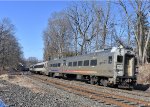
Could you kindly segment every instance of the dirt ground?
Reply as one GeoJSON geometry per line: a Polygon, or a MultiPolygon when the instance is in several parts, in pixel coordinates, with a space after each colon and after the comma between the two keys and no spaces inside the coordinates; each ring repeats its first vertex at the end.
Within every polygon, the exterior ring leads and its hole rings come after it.
{"type": "Polygon", "coordinates": [[[4,75],[0,75],[0,79],[3,80],[5,80],[13,84],[19,85],[19,86],[28,88],[32,91],[36,93],[44,93],[44,91],[30,79],[23,75],[14,75],[2,74],[4,75]]]}
{"type": "MultiPolygon", "coordinates": [[[[5,80],[13,84],[14,84],[18,85],[22,87],[26,87],[30,89],[32,91],[36,93],[45,93],[44,90],[42,90],[39,86],[37,82],[35,82],[27,77],[28,76],[22,75],[13,75],[4,74],[0,75],[0,80],[5,80]]],[[[137,79],[137,83],[139,84],[143,84],[145,85],[150,84],[150,64],[144,64],[146,65],[142,66],[139,67],[139,71],[137,79]]],[[[1,84],[0,87],[2,87],[1,84]]]]}

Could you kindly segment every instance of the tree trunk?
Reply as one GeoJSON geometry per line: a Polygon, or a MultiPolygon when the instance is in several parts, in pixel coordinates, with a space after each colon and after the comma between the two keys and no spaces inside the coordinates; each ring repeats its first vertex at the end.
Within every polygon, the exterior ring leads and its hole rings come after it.
{"type": "Polygon", "coordinates": [[[148,44],[150,37],[150,29],[149,31],[146,42],[144,48],[142,60],[142,64],[144,64],[146,55],[147,50],[146,52],[148,44]]]}

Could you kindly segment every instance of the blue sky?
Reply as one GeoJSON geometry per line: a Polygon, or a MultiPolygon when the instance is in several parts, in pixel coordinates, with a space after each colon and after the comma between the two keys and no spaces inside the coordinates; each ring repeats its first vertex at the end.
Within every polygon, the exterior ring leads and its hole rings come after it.
{"type": "MultiPolygon", "coordinates": [[[[48,18],[50,17],[53,12],[61,11],[67,8],[73,2],[67,1],[0,1],[0,20],[5,17],[8,17],[15,26],[16,28],[16,36],[18,39],[20,44],[21,44],[24,55],[25,58],[32,57],[36,57],[40,60],[44,59],[43,58],[43,38],[42,40],[43,31],[46,27],[48,22],[48,18]]],[[[115,7],[117,6],[112,5],[111,11],[114,11],[112,12],[113,14],[111,15],[115,15],[118,19],[117,15],[121,16],[120,15],[118,12],[118,8],[115,7]]],[[[103,6],[105,6],[102,1],[104,0],[101,0],[100,3],[103,6]]],[[[149,21],[150,19],[150,18],[148,19],[149,21]]]]}
{"type": "Polygon", "coordinates": [[[66,8],[70,2],[65,2],[47,1],[43,1],[45,2],[39,1],[0,1],[0,20],[5,17],[8,17],[15,26],[16,30],[16,36],[18,39],[23,49],[24,55],[25,58],[32,57],[30,56],[36,57],[41,60],[43,59],[43,38],[42,40],[43,31],[46,27],[47,26],[48,18],[50,17],[51,13],[56,11],[60,11],[66,8]]]}

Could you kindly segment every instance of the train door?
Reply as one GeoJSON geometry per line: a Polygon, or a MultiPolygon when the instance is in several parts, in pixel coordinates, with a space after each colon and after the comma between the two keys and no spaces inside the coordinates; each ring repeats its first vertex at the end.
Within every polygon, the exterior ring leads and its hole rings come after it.
{"type": "Polygon", "coordinates": [[[125,62],[124,66],[125,72],[125,76],[133,76],[134,74],[134,61],[135,63],[134,59],[135,60],[134,56],[126,54],[125,57],[125,62]]]}
{"type": "Polygon", "coordinates": [[[66,64],[66,60],[63,60],[62,71],[63,72],[65,72],[67,68],[66,69],[67,62],[66,64]]]}
{"type": "Polygon", "coordinates": [[[117,76],[123,76],[124,75],[123,68],[124,70],[123,65],[124,57],[121,55],[117,55],[116,68],[117,72],[117,76]]]}
{"type": "Polygon", "coordinates": [[[45,75],[46,75],[50,74],[47,72],[49,72],[48,67],[48,62],[46,62],[45,65],[45,75]]]}

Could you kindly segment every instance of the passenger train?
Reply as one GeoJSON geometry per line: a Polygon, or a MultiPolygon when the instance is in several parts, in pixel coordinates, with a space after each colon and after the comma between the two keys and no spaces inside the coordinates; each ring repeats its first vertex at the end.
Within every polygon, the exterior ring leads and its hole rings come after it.
{"type": "Polygon", "coordinates": [[[48,75],[47,68],[48,61],[46,61],[44,62],[38,63],[30,66],[29,71],[30,69],[30,72],[41,74],[46,75],[48,75]]]}
{"type": "Polygon", "coordinates": [[[55,76],[64,77],[69,77],[73,78],[74,77],[78,79],[87,80],[92,84],[97,84],[105,86],[111,85],[126,88],[133,88],[133,87],[136,83],[136,61],[135,52],[130,48],[116,47],[115,47],[108,49],[104,49],[96,52],[84,55],[75,56],[66,58],[57,59],[44,62],[33,65],[30,67],[30,71],[37,73],[38,72],[47,75],[55,77],[55,76]]]}

